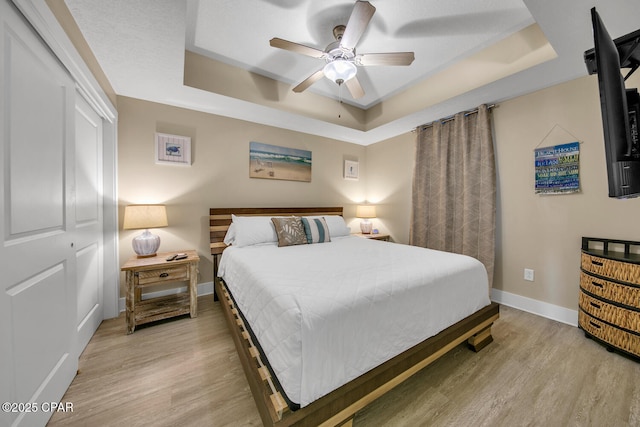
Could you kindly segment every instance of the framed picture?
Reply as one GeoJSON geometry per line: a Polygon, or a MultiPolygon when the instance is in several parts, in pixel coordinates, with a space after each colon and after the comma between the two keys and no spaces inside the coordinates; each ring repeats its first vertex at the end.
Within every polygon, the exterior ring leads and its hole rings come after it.
{"type": "Polygon", "coordinates": [[[359,178],[359,162],[356,161],[346,160],[344,162],[344,179],[351,180],[358,180],[359,178]]]}
{"type": "Polygon", "coordinates": [[[155,133],[156,149],[156,164],[165,164],[189,166],[191,165],[191,138],[189,137],[168,134],[160,133],[155,133]]]}
{"type": "Polygon", "coordinates": [[[312,151],[277,146],[250,141],[249,160],[249,174],[250,178],[255,178],[311,182],[312,172],[312,151]]]}

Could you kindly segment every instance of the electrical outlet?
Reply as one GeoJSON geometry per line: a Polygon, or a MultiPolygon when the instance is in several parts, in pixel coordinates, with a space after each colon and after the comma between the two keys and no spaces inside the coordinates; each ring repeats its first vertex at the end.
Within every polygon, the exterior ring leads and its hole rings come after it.
{"type": "Polygon", "coordinates": [[[534,281],[534,270],[525,268],[524,271],[524,280],[530,281],[534,281]]]}

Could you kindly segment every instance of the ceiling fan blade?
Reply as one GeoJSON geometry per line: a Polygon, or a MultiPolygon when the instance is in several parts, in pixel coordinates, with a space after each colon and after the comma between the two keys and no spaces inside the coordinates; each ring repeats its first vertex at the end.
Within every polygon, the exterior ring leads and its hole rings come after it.
{"type": "Polygon", "coordinates": [[[362,1],[358,0],[356,3],[346,26],[344,33],[340,42],[341,47],[348,49],[354,49],[361,37],[376,10],[376,8],[367,1],[362,1]]]}
{"type": "Polygon", "coordinates": [[[303,45],[282,39],[278,38],[272,38],[270,41],[270,46],[291,51],[315,58],[324,58],[326,54],[324,51],[303,45]]]}
{"type": "Polygon", "coordinates": [[[314,83],[323,78],[324,74],[323,69],[321,69],[316,72],[303,81],[295,87],[294,86],[293,91],[297,93],[301,92],[305,90],[314,83]]]}
{"type": "Polygon", "coordinates": [[[356,77],[353,77],[344,83],[352,96],[355,99],[361,98],[365,94],[363,89],[356,77]]]}
{"type": "Polygon", "coordinates": [[[356,55],[356,60],[359,65],[366,66],[408,66],[414,61],[415,57],[414,52],[397,52],[393,53],[377,53],[356,55]]]}

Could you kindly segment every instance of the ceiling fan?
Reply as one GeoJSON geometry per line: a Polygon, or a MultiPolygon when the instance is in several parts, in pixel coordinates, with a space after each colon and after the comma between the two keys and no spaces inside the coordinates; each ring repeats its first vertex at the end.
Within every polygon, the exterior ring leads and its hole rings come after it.
{"type": "Polygon", "coordinates": [[[357,0],[346,26],[338,25],[332,30],[336,41],[328,45],[324,51],[311,47],[278,38],[270,39],[270,46],[291,51],[326,61],[326,65],[293,88],[293,92],[301,92],[305,90],[324,76],[340,85],[345,84],[354,99],[364,97],[364,91],[357,78],[357,66],[375,66],[384,65],[389,66],[410,65],[415,58],[413,52],[378,53],[356,54],[355,47],[363,34],[376,9],[367,1],[357,0]]]}

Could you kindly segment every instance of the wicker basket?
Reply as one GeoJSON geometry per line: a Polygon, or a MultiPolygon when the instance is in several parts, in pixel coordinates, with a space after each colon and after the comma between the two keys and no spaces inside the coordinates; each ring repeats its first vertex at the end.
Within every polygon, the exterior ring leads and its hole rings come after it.
{"type": "Polygon", "coordinates": [[[589,272],[616,280],[633,284],[640,285],[640,265],[612,260],[582,253],[581,260],[582,269],[589,272]]]}
{"type": "Polygon", "coordinates": [[[581,309],[596,318],[606,322],[614,324],[620,327],[631,331],[640,333],[640,316],[638,312],[633,311],[604,302],[581,292],[579,298],[579,305],[581,309]]]}
{"type": "Polygon", "coordinates": [[[640,356],[640,336],[615,328],[599,320],[580,310],[579,313],[579,324],[582,329],[589,334],[602,341],[625,352],[629,353],[636,356],[640,356]]]}
{"type": "Polygon", "coordinates": [[[640,307],[640,288],[625,285],[590,276],[583,272],[580,273],[580,287],[584,290],[592,294],[610,301],[614,301],[627,306],[636,307],[640,307]]]}

